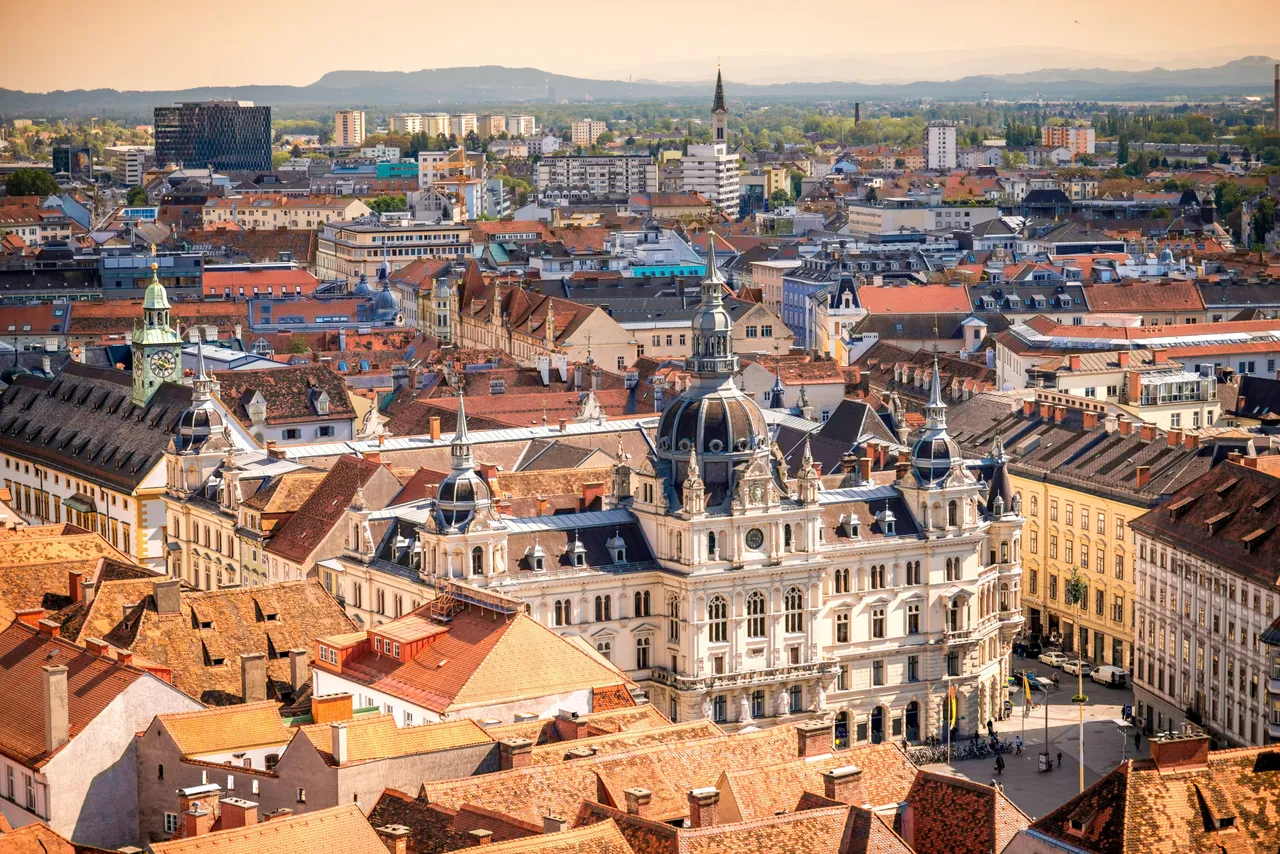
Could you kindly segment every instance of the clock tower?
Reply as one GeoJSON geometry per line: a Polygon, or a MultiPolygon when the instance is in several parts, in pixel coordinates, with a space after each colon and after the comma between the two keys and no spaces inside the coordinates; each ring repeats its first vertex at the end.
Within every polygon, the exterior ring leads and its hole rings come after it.
{"type": "Polygon", "coordinates": [[[140,323],[135,321],[132,343],[133,399],[136,405],[145,406],[160,384],[175,379],[180,375],[181,359],[181,337],[170,324],[170,306],[165,289],[158,279],[158,264],[152,260],[153,279],[146,290],[143,305],[143,317],[140,323]]]}

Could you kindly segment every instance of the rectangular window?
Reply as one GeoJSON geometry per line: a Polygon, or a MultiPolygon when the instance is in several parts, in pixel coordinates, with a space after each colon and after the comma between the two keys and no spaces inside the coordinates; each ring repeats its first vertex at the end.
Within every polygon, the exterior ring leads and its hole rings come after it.
{"type": "Polygon", "coordinates": [[[1051,521],[1057,521],[1058,517],[1058,502],[1055,500],[1051,500],[1049,508],[1050,512],[1049,516],[1051,521]]]}
{"type": "Polygon", "coordinates": [[[906,630],[908,634],[914,635],[920,633],[920,605],[915,603],[907,605],[907,625],[906,630]]]}
{"type": "Polygon", "coordinates": [[[164,815],[164,832],[167,834],[174,834],[178,829],[178,814],[166,812],[164,815]]]}
{"type": "Polygon", "coordinates": [[[841,664],[837,676],[837,690],[844,691],[849,689],[849,666],[846,664],[841,664]]]}
{"type": "Polygon", "coordinates": [[[1074,524],[1073,518],[1074,510],[1074,506],[1068,502],[1065,506],[1065,524],[1069,526],[1074,524]]]}
{"type": "Polygon", "coordinates": [[[1051,574],[1049,577],[1049,599],[1056,601],[1058,598],[1058,576],[1051,574]]]}
{"type": "Polygon", "coordinates": [[[850,619],[849,614],[845,613],[836,615],[836,643],[847,643],[849,640],[849,629],[850,619]]]}
{"type": "Polygon", "coordinates": [[[1038,554],[1038,532],[1032,529],[1029,533],[1029,550],[1031,554],[1038,554]]]}
{"type": "Polygon", "coordinates": [[[1051,534],[1049,537],[1049,559],[1057,559],[1058,555],[1058,543],[1056,535],[1051,534]]]}
{"type": "Polygon", "coordinates": [[[872,665],[872,684],[875,686],[883,686],[885,683],[884,678],[885,668],[885,664],[883,660],[875,660],[872,665]]]}
{"type": "Polygon", "coordinates": [[[919,680],[919,655],[910,655],[907,657],[906,670],[906,678],[908,682],[915,682],[919,680]]]}

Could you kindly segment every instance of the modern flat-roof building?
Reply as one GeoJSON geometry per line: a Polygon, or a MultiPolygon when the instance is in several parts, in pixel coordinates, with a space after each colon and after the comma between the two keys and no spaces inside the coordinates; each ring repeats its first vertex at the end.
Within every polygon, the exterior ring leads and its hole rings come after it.
{"type": "Polygon", "coordinates": [[[271,107],[256,106],[250,101],[201,101],[154,108],[156,159],[159,164],[177,163],[197,167],[210,167],[217,170],[271,170],[271,107]]]}
{"type": "Polygon", "coordinates": [[[378,267],[386,260],[392,272],[422,257],[436,257],[461,258],[469,255],[472,243],[468,224],[431,224],[415,222],[380,223],[364,223],[349,221],[326,223],[321,229],[318,240],[316,265],[318,278],[325,280],[340,278],[376,277],[378,267]]]}
{"type": "Polygon", "coordinates": [[[335,130],[333,140],[334,144],[340,146],[358,146],[362,144],[366,135],[365,112],[357,110],[342,110],[335,113],[335,130]]]}

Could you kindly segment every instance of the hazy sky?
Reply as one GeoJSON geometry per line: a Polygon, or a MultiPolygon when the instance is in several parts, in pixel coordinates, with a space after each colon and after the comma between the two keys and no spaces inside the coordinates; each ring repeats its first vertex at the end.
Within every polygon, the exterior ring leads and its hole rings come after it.
{"type": "Polygon", "coordinates": [[[1071,3],[965,3],[960,0],[897,0],[887,3],[816,0],[796,5],[763,0],[593,0],[551,5],[507,0],[443,3],[361,3],[327,0],[285,4],[279,0],[228,0],[198,4],[185,0],[138,0],[122,5],[61,0],[53,17],[30,7],[5,17],[17,32],[0,52],[0,87],[33,91],[80,88],[173,89],[204,85],[308,84],[332,69],[400,70],[477,65],[531,66],[564,75],[626,77],[628,73],[660,79],[700,79],[713,76],[717,54],[724,57],[726,79],[933,79],[973,72],[1030,71],[1045,67],[1194,67],[1253,52],[1280,56],[1280,2],[1276,0],[1172,0],[1136,6],[1105,0],[1075,0],[1071,3]]]}

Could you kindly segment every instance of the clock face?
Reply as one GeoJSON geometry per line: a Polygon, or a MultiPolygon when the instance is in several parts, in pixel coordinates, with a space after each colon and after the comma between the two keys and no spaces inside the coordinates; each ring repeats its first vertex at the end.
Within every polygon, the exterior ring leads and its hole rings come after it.
{"type": "Polygon", "coordinates": [[[175,372],[177,365],[176,357],[172,351],[162,350],[153,354],[150,359],[150,366],[153,373],[162,379],[170,376],[175,372]]]}
{"type": "Polygon", "coordinates": [[[764,540],[763,532],[757,528],[752,528],[746,532],[745,540],[747,547],[753,550],[757,550],[762,547],[764,540]]]}

